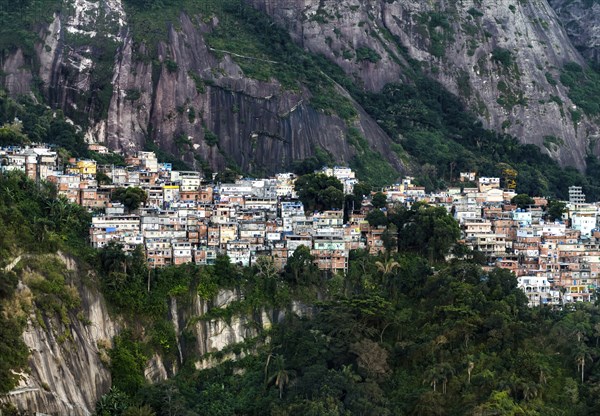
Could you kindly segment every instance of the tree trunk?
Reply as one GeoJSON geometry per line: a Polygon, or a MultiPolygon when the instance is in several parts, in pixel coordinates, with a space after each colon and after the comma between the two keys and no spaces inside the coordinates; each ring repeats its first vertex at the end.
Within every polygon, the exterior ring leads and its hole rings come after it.
{"type": "Polygon", "coordinates": [[[469,365],[467,372],[468,370],[468,384],[470,384],[471,380],[471,376],[473,368],[473,367],[470,362],[469,365]]]}

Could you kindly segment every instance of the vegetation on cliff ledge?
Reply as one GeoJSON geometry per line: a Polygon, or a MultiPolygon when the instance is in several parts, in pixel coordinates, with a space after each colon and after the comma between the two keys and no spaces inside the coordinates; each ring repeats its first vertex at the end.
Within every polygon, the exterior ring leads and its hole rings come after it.
{"type": "MultiPolygon", "coordinates": [[[[55,189],[49,184],[38,185],[27,179],[20,171],[7,174],[0,174],[0,357],[0,394],[7,392],[16,386],[20,377],[13,371],[25,370],[29,353],[21,337],[31,313],[35,314],[37,324],[43,326],[53,318],[68,326],[72,313],[79,305],[79,299],[76,291],[67,280],[67,275],[64,266],[48,255],[61,251],[73,253],[84,260],[88,251],[84,242],[89,222],[89,215],[80,207],[61,198],[57,199],[55,189]],[[30,287],[26,290],[17,289],[18,280],[24,281],[30,287]],[[18,261],[20,256],[26,256],[26,260],[18,261]]],[[[65,339],[70,336],[67,329],[57,334],[57,339],[65,339]]]]}
{"type": "MultiPolygon", "coordinates": [[[[127,255],[112,244],[93,257],[87,250],[79,253],[97,267],[102,280],[102,291],[112,307],[129,321],[131,330],[120,334],[109,354],[114,388],[98,402],[98,415],[131,415],[143,410],[147,415],[294,415],[298,413],[320,415],[461,415],[513,414],[518,415],[584,415],[598,413],[600,309],[597,305],[571,305],[560,310],[526,307],[527,301],[510,271],[481,269],[477,255],[456,244],[456,224],[447,213],[419,205],[410,210],[395,209],[388,211],[384,242],[386,251],[378,255],[353,250],[346,276],[322,274],[314,264],[308,249],[299,248],[281,273],[263,258],[251,268],[240,268],[221,256],[214,266],[183,265],[150,272],[140,251],[127,255]],[[200,320],[229,322],[242,317],[248,322],[245,341],[199,357],[192,327],[200,320]],[[223,289],[242,295],[225,306],[211,309],[204,316],[190,316],[177,334],[169,316],[173,298],[182,306],[198,297],[209,303],[223,289]],[[168,367],[179,369],[168,381],[148,385],[143,373],[150,356],[160,353],[168,367]],[[269,327],[261,325],[263,312],[286,317],[269,327]],[[300,301],[309,314],[296,315],[290,307],[292,300],[300,301]],[[204,360],[214,363],[211,369],[198,371],[196,365],[204,360]],[[451,251],[456,258],[448,262],[443,257],[451,251]]],[[[38,187],[18,173],[0,176],[0,214],[2,259],[10,259],[20,252],[44,255],[60,249],[73,252],[83,243],[89,219],[78,207],[55,200],[52,187],[38,187]]],[[[3,271],[1,283],[0,346],[4,356],[1,367],[4,392],[15,386],[16,378],[10,370],[24,367],[28,353],[19,336],[27,316],[12,314],[17,274],[3,271]]],[[[48,305],[47,314],[72,315],[78,299],[68,298],[69,284],[58,292],[53,288],[64,284],[51,262],[39,267],[31,264],[26,269],[48,275],[40,282],[34,311],[48,305]]]]}
{"type": "Polygon", "coordinates": [[[280,273],[264,258],[248,269],[233,265],[223,255],[215,266],[184,265],[149,273],[139,253],[126,257],[114,245],[100,252],[105,295],[118,310],[146,326],[146,331],[121,335],[113,350],[111,367],[116,388],[98,402],[98,415],[123,415],[143,407],[154,415],[326,415],[485,415],[502,414],[525,415],[584,415],[598,413],[599,365],[600,307],[588,304],[569,305],[560,310],[543,307],[531,309],[513,274],[503,269],[484,269],[476,262],[481,257],[457,243],[458,226],[445,211],[418,204],[410,210],[393,209],[388,212],[384,242],[386,251],[376,256],[360,250],[352,252],[346,276],[321,273],[313,263],[309,249],[299,247],[280,273]],[[245,340],[199,357],[192,328],[199,322],[228,324],[237,318],[245,321],[245,340]],[[234,301],[187,320],[182,334],[175,334],[168,318],[172,298],[185,305],[197,296],[209,302],[222,290],[240,294],[234,301]],[[167,381],[149,385],[143,378],[144,364],[155,351],[164,354],[179,341],[183,353],[171,356],[179,370],[167,381]],[[301,302],[308,314],[295,314],[290,307],[292,299],[301,302]],[[285,317],[265,327],[263,314],[285,317]],[[212,368],[198,371],[199,363],[210,363],[212,368]],[[455,256],[450,262],[443,259],[450,252],[455,256]]]}

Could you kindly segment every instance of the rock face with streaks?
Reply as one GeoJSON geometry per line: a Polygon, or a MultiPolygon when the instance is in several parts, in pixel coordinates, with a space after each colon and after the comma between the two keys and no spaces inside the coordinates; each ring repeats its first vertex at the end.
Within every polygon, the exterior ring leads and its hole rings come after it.
{"type": "Polygon", "coordinates": [[[599,136],[597,120],[573,121],[570,111],[577,109],[568,96],[568,91],[559,81],[561,68],[570,61],[585,66],[585,61],[572,43],[553,10],[545,0],[521,2],[502,1],[488,2],[477,0],[430,2],[417,2],[406,0],[386,1],[347,0],[343,1],[325,0],[248,0],[253,5],[269,14],[279,23],[289,28],[293,38],[308,50],[325,55],[371,90],[379,90],[387,83],[411,79],[409,60],[417,60],[428,74],[463,99],[487,127],[512,134],[525,143],[536,144],[562,164],[584,168],[586,154],[590,148],[598,155],[598,149],[593,147],[599,136]],[[560,137],[561,146],[544,147],[544,137],[560,137]]]}
{"type": "Polygon", "coordinates": [[[549,0],[550,5],[554,8],[566,31],[573,43],[581,52],[584,57],[592,62],[596,65],[600,64],[600,3],[595,1],[577,0],[549,0]]]}
{"type": "MultiPolygon", "coordinates": [[[[65,279],[80,301],[80,306],[68,312],[66,317],[43,310],[32,300],[32,291],[27,284],[33,280],[26,263],[35,256],[24,255],[15,260],[9,267],[17,266],[22,269],[18,289],[15,298],[27,303],[27,325],[22,337],[30,351],[29,371],[23,373],[20,384],[4,398],[22,412],[74,416],[89,416],[94,414],[96,401],[111,388],[110,353],[114,338],[125,329],[141,332],[141,337],[148,337],[147,329],[109,311],[102,295],[96,288],[95,276],[71,257],[58,254],[58,258],[64,266],[65,279]]],[[[256,337],[261,329],[265,329],[284,318],[283,312],[278,310],[263,310],[259,313],[248,315],[234,315],[230,320],[205,318],[206,314],[217,308],[226,308],[234,302],[244,299],[239,291],[221,290],[212,300],[201,299],[196,293],[192,295],[189,302],[178,302],[176,298],[171,298],[169,315],[177,338],[177,353],[175,359],[167,359],[156,353],[149,357],[144,373],[147,380],[151,382],[163,381],[177,373],[184,360],[194,360],[196,368],[208,368],[220,362],[209,354],[256,337]]],[[[292,313],[310,315],[311,310],[303,305],[295,303],[291,307],[292,313]]],[[[226,358],[237,359],[241,354],[227,353],[226,358]]],[[[44,278],[36,274],[35,279],[44,278]]]]}
{"type": "MultiPolygon", "coordinates": [[[[129,28],[121,0],[77,0],[70,15],[55,15],[52,23],[40,30],[41,41],[36,49],[38,65],[25,65],[22,54],[19,50],[4,62],[4,84],[12,95],[24,94],[31,90],[32,79],[37,75],[42,81],[42,90],[51,105],[62,110],[76,122],[87,127],[86,137],[89,142],[107,143],[112,149],[131,153],[154,144],[164,151],[178,156],[189,165],[198,168],[207,163],[216,171],[233,164],[245,171],[271,173],[289,168],[292,162],[312,156],[317,148],[327,150],[339,163],[348,163],[357,152],[345,139],[349,125],[357,129],[367,140],[371,148],[382,154],[399,172],[405,169],[404,163],[390,150],[391,140],[357,104],[358,116],[351,123],[310,107],[310,92],[306,88],[296,91],[285,90],[277,80],[265,82],[247,77],[229,54],[217,54],[209,49],[205,37],[220,23],[216,17],[208,20],[182,14],[168,29],[168,36],[153,50],[147,45],[136,42],[136,34],[129,28]],[[218,146],[204,139],[208,131],[219,138],[218,146]],[[169,67],[168,62],[176,63],[175,68],[169,67]]],[[[348,96],[340,86],[339,93],[348,96]]]]}
{"type": "MultiPolygon", "coordinates": [[[[84,272],[71,257],[58,256],[65,265],[65,273],[74,276],[73,285],[81,301],[81,307],[77,313],[70,313],[68,317],[59,318],[38,310],[34,304],[29,313],[29,317],[23,338],[30,352],[28,372],[24,374],[18,387],[8,394],[7,399],[23,412],[34,413],[86,416],[94,413],[96,400],[111,387],[111,378],[107,363],[108,358],[107,351],[111,344],[114,336],[119,332],[121,325],[109,315],[106,305],[98,291],[82,283],[84,272]]],[[[31,291],[27,285],[26,280],[22,278],[18,287],[17,298],[27,298],[31,296],[31,291]]],[[[27,264],[28,257],[21,259],[21,264],[27,264]]]]}
{"type": "MultiPolygon", "coordinates": [[[[339,163],[347,163],[358,152],[346,139],[349,126],[358,129],[370,145],[401,172],[406,166],[390,149],[393,142],[355,102],[358,117],[350,122],[314,109],[310,104],[311,94],[306,88],[287,90],[277,80],[259,81],[243,73],[233,54],[212,51],[206,39],[221,23],[216,16],[181,14],[168,28],[163,40],[153,47],[139,41],[120,0],[77,0],[68,15],[56,15],[52,23],[42,29],[33,66],[19,49],[3,61],[4,85],[13,95],[29,92],[34,79],[39,78],[50,105],[60,108],[86,128],[89,142],[105,142],[115,149],[132,152],[154,144],[197,168],[208,163],[214,170],[234,165],[246,171],[269,173],[289,167],[292,161],[312,156],[316,147],[329,151],[339,163]],[[219,145],[205,139],[207,134],[218,137],[219,145]]],[[[562,164],[583,168],[588,150],[598,154],[598,123],[584,115],[579,121],[570,114],[577,109],[560,80],[560,71],[567,62],[587,65],[568,35],[583,49],[594,51],[594,13],[589,13],[588,2],[551,2],[565,22],[566,31],[547,0],[521,2],[472,0],[435,2],[343,0],[245,0],[288,30],[294,41],[308,51],[328,57],[367,91],[378,91],[391,82],[411,82],[415,64],[463,99],[487,127],[517,136],[522,142],[536,144],[562,164]],[[547,148],[546,137],[558,138],[547,148]]],[[[348,96],[340,86],[339,93],[348,96]]]]}
{"type": "MultiPolygon", "coordinates": [[[[164,65],[153,72],[152,63],[135,58],[136,52],[132,38],[128,37],[117,62],[114,89],[108,114],[105,137],[99,136],[97,140],[107,142],[111,148],[132,151],[142,147],[149,137],[161,148],[173,154],[182,154],[186,162],[193,165],[198,159],[208,161],[214,169],[224,169],[231,157],[243,170],[257,172],[274,172],[289,167],[294,160],[302,160],[312,155],[317,147],[327,150],[340,162],[349,162],[355,152],[345,138],[348,127],[343,119],[314,110],[309,103],[310,95],[305,91],[285,91],[277,81],[264,82],[245,77],[240,68],[227,54],[219,60],[206,44],[204,37],[211,29],[210,24],[203,24],[198,28],[187,15],[180,15],[180,30],[169,29],[169,42],[159,44],[159,59],[176,61],[177,69],[170,70],[164,65]],[[218,147],[204,140],[208,131],[219,137],[218,147]],[[128,91],[139,91],[139,98],[132,100],[127,97],[128,91]],[[198,88],[198,79],[203,80],[203,88],[198,88]]],[[[358,108],[359,116],[355,124],[373,147],[382,154],[386,154],[391,141],[387,136],[365,112],[358,108]]],[[[402,169],[402,162],[392,155],[389,160],[398,169],[402,169]]]]}

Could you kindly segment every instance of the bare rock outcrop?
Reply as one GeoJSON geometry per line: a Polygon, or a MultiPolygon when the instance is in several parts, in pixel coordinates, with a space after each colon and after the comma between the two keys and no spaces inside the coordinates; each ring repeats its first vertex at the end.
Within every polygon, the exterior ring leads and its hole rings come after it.
{"type": "MultiPolygon", "coordinates": [[[[82,283],[83,273],[72,258],[63,256],[62,259],[68,271],[78,277],[74,279],[81,305],[76,316],[69,316],[68,321],[62,320],[57,316],[49,316],[36,309],[35,305],[31,310],[23,338],[30,351],[29,368],[22,376],[19,386],[8,394],[7,399],[22,412],[76,416],[88,416],[94,413],[96,400],[108,391],[111,385],[111,378],[107,363],[107,351],[111,346],[113,338],[122,327],[108,312],[105,302],[96,289],[82,283]]],[[[26,296],[30,290],[22,280],[19,285],[17,297],[26,296]]]]}
{"type": "Polygon", "coordinates": [[[573,43],[580,51],[584,57],[592,62],[596,65],[600,64],[600,3],[594,1],[576,0],[549,0],[550,5],[554,8],[566,31],[573,43]]]}
{"type": "Polygon", "coordinates": [[[426,74],[438,80],[448,89],[463,99],[487,127],[514,135],[522,142],[537,145],[562,164],[584,168],[586,152],[598,136],[598,121],[584,117],[579,122],[570,115],[578,109],[568,96],[568,90],[559,82],[560,71],[567,62],[574,62],[585,67],[586,63],[573,44],[547,1],[515,2],[505,1],[485,2],[478,0],[433,2],[395,1],[335,0],[247,0],[253,5],[271,15],[276,21],[290,30],[294,39],[310,51],[323,54],[361,82],[368,89],[377,91],[388,82],[400,82],[411,77],[410,59],[419,62],[426,74]],[[561,145],[546,148],[543,141],[548,137],[556,137],[561,145]]]}

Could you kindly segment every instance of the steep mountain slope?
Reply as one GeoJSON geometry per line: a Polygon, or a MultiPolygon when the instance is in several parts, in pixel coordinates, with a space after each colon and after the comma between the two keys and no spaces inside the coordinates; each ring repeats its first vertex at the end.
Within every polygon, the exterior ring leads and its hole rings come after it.
{"type": "Polygon", "coordinates": [[[549,0],[550,5],[554,8],[566,31],[573,43],[581,52],[584,57],[592,62],[597,66],[600,62],[600,21],[597,16],[600,16],[600,3],[595,1],[583,0],[549,0]]]}
{"type": "Polygon", "coordinates": [[[218,363],[220,358],[240,355],[240,345],[280,320],[288,313],[304,313],[299,305],[284,296],[287,308],[279,308],[261,301],[248,287],[256,284],[260,277],[248,284],[243,284],[237,267],[220,258],[219,267],[199,267],[190,264],[161,271],[147,270],[145,257],[140,250],[129,256],[118,247],[98,253],[89,248],[86,241],[90,217],[81,207],[57,198],[52,186],[38,186],[21,173],[0,174],[0,353],[0,414],[40,414],[87,416],[94,413],[97,400],[110,389],[115,375],[142,383],[163,381],[180,371],[185,363],[189,368],[206,368],[218,363]],[[119,343],[133,342],[144,343],[144,348],[133,352],[119,343]],[[139,374],[128,374],[134,362],[139,362],[139,374]],[[7,404],[20,411],[3,413],[7,404]],[[232,351],[233,343],[239,347],[232,351]]]}
{"type": "Polygon", "coordinates": [[[39,411],[47,414],[88,415],[92,413],[97,399],[111,387],[110,372],[106,364],[107,354],[106,349],[110,347],[113,337],[118,333],[118,325],[109,315],[103,298],[97,291],[83,284],[86,272],[80,269],[76,261],[68,255],[48,256],[23,255],[18,257],[16,267],[19,283],[14,302],[16,304],[30,302],[23,312],[27,318],[23,339],[29,352],[28,371],[23,373],[18,385],[8,393],[8,401],[22,411],[39,411]],[[61,288],[66,294],[61,296],[43,289],[53,286],[58,287],[60,278],[67,280],[61,288]]]}
{"type": "MultiPolygon", "coordinates": [[[[219,290],[213,299],[205,300],[193,292],[170,297],[170,308],[166,307],[166,299],[161,298],[166,314],[156,316],[152,319],[129,318],[110,312],[102,292],[95,288],[96,276],[85,269],[86,265],[60,253],[56,255],[24,255],[17,258],[15,270],[19,279],[19,284],[10,304],[18,309],[26,323],[22,337],[29,353],[27,371],[20,372],[19,383],[4,396],[0,396],[0,409],[3,402],[10,403],[25,415],[34,412],[75,416],[86,416],[94,414],[96,403],[112,386],[111,372],[117,371],[123,360],[114,338],[130,341],[134,337],[147,340],[148,344],[141,353],[145,357],[142,363],[143,379],[151,383],[163,381],[177,373],[184,361],[200,369],[212,367],[220,362],[211,355],[228,358],[237,357],[230,350],[231,345],[239,344],[257,337],[257,332],[275,323],[272,310],[257,316],[237,316],[227,319],[219,317],[219,312],[240,302],[244,297],[237,291],[219,290]],[[66,279],[59,288],[67,294],[61,296],[47,290],[61,278],[66,279]],[[158,338],[165,335],[156,329],[167,327],[166,339],[158,338]],[[67,302],[67,296],[71,297],[72,303],[67,302]],[[166,344],[158,344],[157,338],[166,344]]],[[[160,286],[152,285],[153,290],[160,290],[160,286]]]]}
{"type": "Polygon", "coordinates": [[[359,105],[361,91],[381,92],[388,83],[414,83],[416,73],[431,77],[460,98],[491,129],[513,135],[523,143],[533,143],[562,164],[584,169],[586,154],[599,154],[597,114],[573,97],[574,84],[563,82],[564,68],[586,68],[586,63],[572,44],[547,1],[483,3],[479,1],[428,3],[403,1],[327,0],[228,0],[221,2],[180,0],[168,3],[151,0],[77,0],[70,6],[55,0],[28,0],[29,7],[56,12],[48,21],[36,21],[29,10],[14,19],[34,28],[41,41],[13,39],[3,47],[3,83],[12,95],[38,91],[51,103],[86,128],[88,141],[107,142],[112,148],[128,151],[145,148],[160,149],[195,167],[220,170],[227,167],[257,174],[288,168],[292,162],[312,156],[319,147],[339,162],[364,165],[361,174],[391,180],[407,167],[407,158],[402,149],[402,132],[385,133],[359,105]],[[355,84],[344,90],[329,77],[340,68],[355,84]],[[267,13],[282,29],[246,4],[267,13]]]}
{"type": "Polygon", "coordinates": [[[598,126],[585,117],[581,120],[573,119],[568,111],[576,108],[568,95],[568,89],[556,81],[565,63],[574,62],[585,67],[583,59],[571,43],[547,1],[512,2],[508,1],[485,2],[477,1],[456,2],[368,1],[359,0],[327,1],[288,0],[284,1],[249,0],[257,7],[272,15],[276,21],[290,29],[295,40],[311,51],[324,54],[358,79],[369,90],[379,90],[387,83],[411,77],[407,61],[418,61],[426,72],[464,100],[479,116],[487,127],[512,134],[524,142],[538,145],[564,165],[583,167],[588,146],[598,135],[598,126]],[[559,137],[559,146],[544,146],[544,137],[559,137]]]}
{"type": "Polygon", "coordinates": [[[156,146],[166,152],[177,155],[190,165],[220,169],[229,167],[257,174],[289,168],[292,161],[306,159],[320,147],[342,163],[350,163],[358,151],[345,140],[349,125],[359,131],[372,151],[382,154],[394,168],[388,167],[386,174],[391,181],[405,165],[394,152],[388,152],[392,141],[344,91],[320,71],[318,64],[285,38],[281,39],[282,50],[273,50],[261,37],[280,37],[285,34],[276,28],[256,33],[257,24],[268,22],[248,9],[239,11],[231,1],[215,6],[210,2],[166,5],[159,11],[130,0],[127,15],[120,0],[100,1],[76,0],[72,9],[65,7],[55,15],[51,23],[40,27],[41,42],[28,54],[22,46],[9,54],[3,64],[5,86],[12,95],[27,93],[35,86],[32,80],[39,78],[42,92],[52,105],[62,109],[77,122],[88,126],[87,140],[105,142],[115,149],[129,151],[156,146]],[[215,46],[237,48],[236,53],[219,51],[215,46]],[[179,13],[184,7],[190,13],[179,13]]]}

